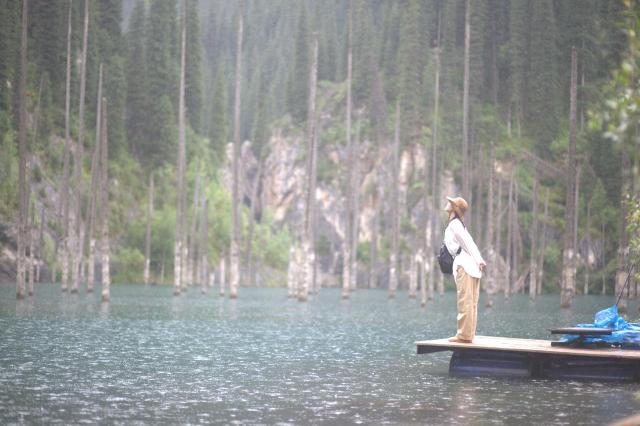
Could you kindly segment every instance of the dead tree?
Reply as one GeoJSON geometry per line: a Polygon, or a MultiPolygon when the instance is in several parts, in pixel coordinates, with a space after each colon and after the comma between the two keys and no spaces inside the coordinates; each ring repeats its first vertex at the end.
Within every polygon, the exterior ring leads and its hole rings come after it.
{"type": "Polygon", "coordinates": [[[40,283],[41,277],[40,272],[41,274],[41,267],[43,262],[44,228],[45,215],[44,210],[44,202],[41,206],[39,228],[38,241],[36,247],[37,253],[36,274],[35,278],[36,282],[40,283]]]}
{"type": "Polygon", "coordinates": [[[392,228],[391,233],[392,245],[390,257],[389,280],[389,298],[395,298],[398,282],[398,272],[399,238],[400,225],[398,203],[399,196],[398,192],[399,170],[400,122],[400,101],[396,101],[395,125],[392,167],[392,195],[391,200],[392,228]]]}
{"type": "Polygon", "coordinates": [[[235,299],[238,295],[238,289],[240,277],[240,220],[238,211],[240,202],[239,193],[239,175],[240,137],[240,116],[242,61],[243,23],[244,1],[240,1],[240,10],[238,16],[236,57],[235,82],[234,117],[234,134],[232,168],[232,216],[230,258],[230,298],[235,299]]]}
{"type": "Polygon", "coordinates": [[[147,203],[146,221],[145,244],[145,258],[144,281],[145,285],[149,284],[150,278],[150,263],[151,243],[152,221],[153,205],[154,189],[154,182],[153,173],[149,173],[149,181],[147,203]]]}
{"type": "Polygon", "coordinates": [[[78,123],[78,136],[74,166],[74,180],[76,185],[75,210],[75,226],[73,238],[74,244],[72,256],[72,280],[71,293],[78,293],[80,277],[80,269],[82,261],[84,245],[82,239],[82,195],[83,191],[82,176],[82,171],[85,127],[84,123],[86,80],[86,68],[88,44],[89,12],[89,0],[85,0],[84,16],[83,47],[81,55],[80,88],[79,110],[78,123]]]}
{"type": "Polygon", "coordinates": [[[102,134],[100,162],[101,164],[101,175],[99,179],[101,186],[100,190],[101,194],[100,204],[101,218],[101,268],[102,302],[109,302],[110,298],[110,286],[111,282],[110,269],[110,249],[108,221],[109,221],[109,191],[108,168],[108,144],[107,101],[103,97],[101,128],[102,134]]]}
{"type": "Polygon", "coordinates": [[[17,299],[24,299],[25,295],[25,280],[26,264],[25,255],[27,240],[27,223],[28,197],[26,161],[27,153],[26,93],[27,53],[28,0],[23,0],[22,10],[21,33],[20,64],[20,73],[18,93],[19,95],[19,180],[18,184],[19,204],[18,237],[17,280],[17,288],[16,293],[17,299]]]}
{"type": "Polygon", "coordinates": [[[304,259],[304,271],[301,291],[298,292],[298,300],[302,302],[307,301],[309,292],[313,285],[313,278],[315,266],[315,250],[313,238],[313,213],[315,201],[316,183],[314,179],[314,173],[316,150],[316,140],[315,136],[316,126],[316,102],[318,53],[318,40],[317,33],[314,33],[312,56],[312,60],[309,81],[309,91],[307,127],[308,146],[306,172],[307,170],[307,182],[304,218],[304,232],[302,242],[302,247],[304,259]]]}
{"type": "Polygon", "coordinates": [[[378,246],[378,240],[380,207],[378,201],[375,192],[371,198],[372,206],[375,206],[372,221],[370,252],[369,277],[369,288],[377,288],[377,268],[378,246]]]}
{"type": "Polygon", "coordinates": [[[198,255],[196,251],[197,243],[197,238],[196,234],[197,230],[198,208],[200,201],[200,175],[198,171],[195,178],[194,198],[193,199],[191,223],[188,239],[188,246],[187,257],[188,261],[187,266],[187,280],[183,281],[183,291],[186,291],[186,287],[196,284],[194,277],[196,270],[195,266],[198,255]]]}
{"type": "Polygon", "coordinates": [[[89,242],[88,265],[87,286],[87,292],[93,292],[94,278],[96,240],[95,233],[95,227],[97,204],[97,199],[100,195],[96,189],[100,186],[99,177],[100,175],[98,171],[99,163],[101,136],[101,117],[102,95],[103,67],[102,62],[99,67],[98,93],[96,111],[96,135],[94,153],[92,157],[90,202],[89,217],[89,230],[88,234],[89,242]]]}
{"type": "MultiPolygon", "coordinates": [[[[69,173],[70,137],[70,97],[71,63],[72,9],[72,0],[69,0],[68,17],[67,42],[66,78],[65,91],[65,127],[64,142],[63,165],[63,174],[59,191],[60,196],[59,198],[60,202],[57,211],[57,217],[60,222],[61,238],[56,239],[56,244],[61,246],[60,251],[61,275],[61,291],[66,292],[68,287],[69,269],[69,256],[71,247],[69,237],[70,232],[69,225],[69,173]]],[[[54,258],[52,269],[55,271],[56,260],[54,258]]]]}
{"type": "Polygon", "coordinates": [[[531,246],[530,249],[531,253],[530,258],[530,272],[529,293],[530,299],[535,299],[537,295],[537,272],[538,254],[537,250],[538,234],[538,178],[537,171],[534,170],[533,197],[533,210],[532,214],[533,216],[530,231],[531,246]]]}
{"type": "Polygon", "coordinates": [[[176,223],[174,257],[174,288],[173,292],[174,296],[179,296],[184,288],[183,278],[185,274],[183,267],[185,263],[184,255],[186,254],[185,227],[185,217],[186,197],[185,192],[186,184],[185,180],[186,164],[186,140],[185,117],[185,98],[186,46],[186,13],[185,0],[181,4],[182,13],[181,20],[181,60],[179,90],[178,136],[178,163],[177,167],[178,175],[176,223]]]}
{"type": "Polygon", "coordinates": [[[200,258],[199,262],[200,268],[200,272],[199,276],[203,295],[207,292],[209,270],[208,255],[208,199],[203,194],[202,201],[202,215],[200,221],[200,235],[198,251],[200,258]]]}
{"type": "Polygon", "coordinates": [[[434,104],[433,110],[431,168],[431,194],[432,208],[430,224],[431,228],[430,237],[427,241],[428,245],[425,249],[425,264],[428,268],[429,277],[428,278],[428,299],[433,299],[434,291],[434,282],[436,269],[434,261],[435,257],[436,237],[437,212],[439,211],[438,201],[439,198],[437,180],[438,142],[439,114],[440,82],[441,54],[441,17],[439,12],[438,16],[437,39],[437,44],[434,50],[435,60],[434,104]]]}
{"type": "Polygon", "coordinates": [[[29,242],[28,259],[26,264],[28,269],[28,280],[27,291],[29,296],[33,296],[34,292],[34,275],[35,259],[34,255],[35,237],[34,233],[35,225],[35,207],[34,203],[30,203],[29,214],[29,218],[27,226],[27,237],[29,242]]]}
{"type": "MultiPolygon", "coordinates": [[[[501,257],[501,251],[502,233],[504,220],[496,220],[498,225],[495,231],[495,259],[493,263],[494,266],[491,270],[495,287],[499,291],[501,282],[504,277],[500,272],[497,266],[498,261],[501,257]]],[[[502,181],[499,176],[496,176],[496,183],[498,187],[497,206],[497,211],[501,216],[503,213],[503,208],[502,204],[503,200],[503,186],[502,181]]]]}
{"type": "Polygon", "coordinates": [[[463,93],[463,122],[462,171],[462,194],[469,199],[470,195],[470,179],[469,174],[470,170],[469,159],[469,96],[470,74],[469,68],[470,56],[470,25],[471,7],[470,0],[465,0],[465,16],[464,49],[464,70],[463,93]]]}
{"type": "Polygon", "coordinates": [[[514,180],[514,175],[515,167],[511,173],[509,185],[509,193],[507,209],[507,231],[506,262],[506,268],[504,292],[506,298],[508,298],[510,294],[511,281],[512,275],[512,265],[513,237],[512,239],[514,226],[513,221],[513,202],[514,180]]]}
{"type": "Polygon", "coordinates": [[[219,293],[220,297],[224,297],[225,293],[226,281],[226,260],[224,256],[221,256],[219,266],[219,293]]]}
{"type": "MultiPolygon", "coordinates": [[[[494,206],[494,168],[495,154],[494,145],[492,141],[490,149],[488,186],[487,214],[486,217],[486,237],[485,241],[489,256],[489,260],[492,269],[496,269],[497,261],[497,255],[494,249],[494,231],[495,227],[494,206]]],[[[486,306],[491,306],[493,302],[492,303],[491,297],[496,287],[496,281],[495,283],[496,274],[492,271],[490,271],[485,279],[485,287],[487,295],[486,306]]]]}
{"type": "Polygon", "coordinates": [[[565,226],[563,250],[562,282],[561,287],[561,297],[560,304],[562,308],[570,308],[575,291],[575,277],[576,273],[575,258],[575,250],[573,234],[575,211],[576,161],[576,134],[577,104],[576,100],[577,92],[577,58],[576,49],[572,47],[571,56],[571,74],[570,97],[570,121],[569,138],[568,163],[566,169],[566,192],[565,215],[565,226]]]}
{"type": "Polygon", "coordinates": [[[359,232],[359,198],[360,176],[359,162],[360,154],[360,118],[358,113],[358,120],[356,128],[356,138],[353,147],[353,161],[352,165],[353,169],[350,195],[352,198],[352,215],[350,243],[351,247],[350,287],[350,291],[355,291],[357,287],[357,277],[358,273],[357,260],[358,255],[357,251],[359,232]]]}
{"type": "Polygon", "coordinates": [[[351,97],[352,81],[352,11],[350,6],[348,13],[347,44],[347,92],[346,96],[347,100],[346,113],[347,162],[345,170],[346,207],[345,228],[343,247],[343,275],[342,273],[343,285],[341,295],[343,299],[349,298],[349,292],[351,281],[351,269],[352,265],[351,256],[352,245],[350,243],[353,214],[352,198],[350,193],[352,189],[351,181],[352,177],[351,173],[351,169],[353,162],[353,148],[351,138],[351,118],[352,101],[351,97]]]}
{"type": "Polygon", "coordinates": [[[542,230],[540,235],[541,239],[539,252],[537,272],[538,273],[537,282],[537,292],[539,296],[542,291],[542,286],[544,274],[544,257],[546,249],[546,238],[547,228],[548,214],[549,194],[549,190],[546,191],[545,200],[544,211],[542,225],[542,230]]]}
{"type": "Polygon", "coordinates": [[[583,292],[585,296],[589,294],[589,284],[590,278],[591,260],[590,262],[591,254],[591,201],[590,199],[587,205],[586,230],[586,235],[587,249],[586,258],[585,277],[584,288],[583,292]]]}
{"type": "Polygon", "coordinates": [[[255,218],[257,207],[258,192],[262,175],[262,171],[264,160],[259,156],[257,172],[254,179],[251,196],[251,202],[249,218],[249,227],[245,250],[246,256],[247,281],[253,286],[255,283],[255,269],[253,263],[253,246],[255,222],[255,218]]]}

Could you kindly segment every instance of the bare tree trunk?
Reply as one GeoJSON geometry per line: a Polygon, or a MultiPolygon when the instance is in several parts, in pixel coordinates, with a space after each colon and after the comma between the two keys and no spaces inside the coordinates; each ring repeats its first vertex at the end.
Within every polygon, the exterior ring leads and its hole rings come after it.
{"type": "Polygon", "coordinates": [[[97,203],[97,199],[100,195],[97,189],[101,187],[98,170],[99,166],[99,159],[101,152],[101,117],[102,95],[103,66],[102,62],[99,67],[99,71],[98,94],[96,111],[96,137],[91,170],[91,190],[90,199],[89,222],[89,230],[88,234],[89,240],[88,270],[87,283],[87,292],[93,292],[93,288],[95,275],[94,271],[95,265],[95,254],[96,244],[95,227],[97,203]]]}
{"type": "Polygon", "coordinates": [[[575,210],[576,161],[575,157],[576,149],[576,111],[577,71],[577,58],[576,49],[572,47],[571,56],[571,75],[570,98],[570,119],[569,146],[566,182],[565,226],[563,256],[561,296],[560,304],[562,308],[570,308],[575,292],[575,278],[576,272],[575,259],[575,249],[573,237],[575,210]]]}
{"type": "Polygon", "coordinates": [[[202,216],[200,222],[201,227],[200,234],[200,245],[199,249],[201,270],[200,278],[202,287],[202,293],[205,294],[207,290],[209,270],[208,255],[208,201],[205,195],[203,196],[202,205],[203,203],[202,212],[202,216]]]}
{"type": "Polygon", "coordinates": [[[419,264],[418,262],[418,267],[420,279],[419,281],[421,296],[421,307],[425,307],[427,303],[428,298],[427,285],[427,276],[426,276],[431,268],[426,262],[425,252],[421,249],[418,254],[419,264]]]}
{"type": "Polygon", "coordinates": [[[81,63],[79,111],[78,123],[79,127],[78,132],[78,137],[74,167],[74,180],[76,184],[75,226],[74,244],[75,243],[72,262],[72,280],[71,293],[77,293],[79,286],[81,264],[83,257],[84,244],[81,238],[82,218],[82,194],[83,190],[82,177],[82,172],[84,141],[84,130],[85,97],[86,85],[86,68],[88,44],[89,10],[89,0],[85,0],[84,17],[83,44],[81,63]]]}
{"type": "MultiPolygon", "coordinates": [[[[72,30],[71,26],[72,20],[72,0],[69,0],[68,17],[67,42],[66,80],[65,91],[65,133],[63,163],[63,175],[59,192],[60,196],[60,202],[57,213],[58,220],[61,220],[61,227],[62,237],[60,247],[61,279],[61,290],[66,293],[68,286],[68,282],[70,243],[69,236],[70,232],[69,227],[69,205],[68,201],[69,197],[69,166],[70,136],[70,91],[71,69],[71,42],[72,30]]],[[[55,258],[53,263],[55,264],[55,258]]]]}
{"type": "Polygon", "coordinates": [[[154,187],[154,182],[153,173],[151,172],[149,176],[149,182],[147,202],[146,228],[145,237],[145,258],[144,281],[145,285],[148,285],[150,280],[150,258],[151,242],[152,220],[153,207],[154,187]]]}
{"type": "Polygon", "coordinates": [[[256,208],[258,196],[258,192],[261,179],[264,160],[259,158],[258,163],[258,167],[252,188],[250,213],[249,218],[249,228],[245,251],[246,255],[246,265],[248,282],[251,286],[255,286],[255,270],[253,264],[253,245],[255,222],[256,208]]]}
{"type": "Polygon", "coordinates": [[[509,193],[507,211],[508,218],[507,233],[506,264],[506,280],[504,290],[505,297],[509,298],[511,285],[512,271],[512,267],[511,260],[512,262],[513,240],[512,236],[513,234],[513,201],[514,179],[514,171],[512,171],[509,184],[509,193]]]}
{"type": "Polygon", "coordinates": [[[185,231],[186,184],[185,180],[186,164],[186,140],[185,117],[185,99],[186,41],[186,13],[185,0],[182,0],[181,5],[182,14],[181,19],[182,23],[181,27],[181,60],[179,90],[178,134],[179,138],[178,145],[178,167],[177,165],[178,177],[176,222],[174,256],[174,288],[173,292],[174,296],[179,296],[185,287],[183,280],[185,272],[183,267],[185,263],[184,255],[186,250],[185,231]]]}
{"type": "Polygon", "coordinates": [[[219,295],[223,298],[225,294],[226,280],[226,261],[224,256],[221,256],[220,260],[219,269],[219,283],[220,281],[219,295]]]}
{"type": "Polygon", "coordinates": [[[296,276],[296,250],[295,243],[291,245],[289,252],[288,268],[287,273],[287,287],[288,291],[287,296],[289,298],[294,298],[296,294],[295,284],[296,276]]]}
{"type": "Polygon", "coordinates": [[[196,262],[199,254],[196,252],[197,238],[196,234],[197,230],[198,207],[200,203],[200,175],[198,171],[196,175],[192,212],[190,233],[188,239],[188,251],[187,278],[186,282],[183,282],[183,287],[191,286],[196,284],[194,277],[196,273],[196,262]]]}
{"type": "Polygon", "coordinates": [[[469,174],[470,170],[469,157],[469,96],[470,74],[469,70],[470,42],[470,28],[471,0],[465,0],[465,12],[464,55],[464,71],[463,94],[463,119],[462,174],[463,181],[462,186],[462,195],[468,199],[471,196],[470,191],[470,179],[469,174]]]}
{"type": "Polygon", "coordinates": [[[410,270],[409,271],[409,286],[408,297],[411,299],[415,299],[417,295],[417,268],[416,255],[412,253],[410,257],[409,266],[410,270]]]}
{"type": "MultiPolygon", "coordinates": [[[[605,222],[604,218],[602,221],[601,228],[601,235],[603,240],[602,261],[602,270],[604,271],[607,265],[605,255],[606,249],[605,251],[606,243],[605,222]]],[[[605,273],[603,271],[602,275],[602,289],[601,294],[604,295],[606,294],[606,282],[605,273]]]]}
{"type": "Polygon", "coordinates": [[[36,274],[35,278],[36,282],[41,283],[41,266],[43,262],[43,255],[44,249],[43,251],[44,239],[43,241],[44,233],[43,235],[44,229],[44,222],[45,218],[44,211],[44,204],[41,205],[40,219],[39,232],[37,246],[36,244],[37,250],[37,255],[36,274]]]}
{"type": "Polygon", "coordinates": [[[586,231],[587,251],[586,256],[585,277],[584,288],[583,292],[585,296],[589,294],[589,285],[591,264],[590,260],[591,254],[591,239],[590,235],[591,221],[591,200],[587,205],[586,231]]]}
{"type": "Polygon", "coordinates": [[[110,250],[108,220],[109,222],[109,189],[108,166],[108,144],[107,101],[103,98],[102,116],[101,127],[102,132],[101,151],[101,175],[99,181],[101,184],[101,193],[100,208],[102,216],[101,219],[101,265],[102,269],[101,274],[101,286],[102,302],[109,302],[110,298],[110,286],[111,282],[110,271],[110,250]]]}
{"type": "Polygon", "coordinates": [[[28,295],[33,297],[34,291],[34,272],[35,262],[34,251],[35,237],[34,233],[35,223],[35,205],[31,203],[31,207],[29,208],[30,212],[30,217],[29,221],[27,225],[27,237],[29,241],[29,249],[27,265],[28,269],[28,295]]]}
{"type": "Polygon", "coordinates": [[[351,236],[350,240],[351,246],[350,291],[355,291],[357,288],[358,266],[357,261],[358,253],[357,253],[359,234],[359,198],[360,176],[359,162],[360,158],[360,118],[358,113],[358,120],[356,128],[356,139],[353,145],[353,161],[352,165],[353,169],[350,195],[353,197],[352,206],[352,217],[351,236]]]}
{"type": "Polygon", "coordinates": [[[21,30],[20,68],[19,89],[19,182],[19,189],[18,187],[19,201],[18,241],[17,276],[17,286],[16,293],[17,299],[24,299],[25,295],[25,272],[26,266],[25,253],[26,249],[28,225],[27,224],[28,197],[26,161],[27,153],[27,146],[26,97],[27,51],[28,2],[28,0],[23,0],[21,30]]]}
{"type": "Polygon", "coordinates": [[[496,287],[496,283],[495,281],[496,275],[493,270],[497,269],[497,256],[494,247],[494,231],[495,227],[494,206],[494,171],[495,151],[493,142],[492,141],[490,149],[489,167],[487,211],[486,220],[486,247],[488,251],[491,268],[485,279],[485,287],[487,295],[486,306],[491,306],[493,303],[491,297],[496,287]]]}
{"type": "MultiPolygon", "coordinates": [[[[378,246],[379,219],[380,209],[379,205],[376,205],[373,218],[372,219],[372,228],[371,239],[370,254],[369,277],[369,289],[377,288],[377,268],[378,246]]],[[[372,205],[378,202],[375,195],[372,195],[372,205]]]]}
{"type": "Polygon", "coordinates": [[[399,219],[398,204],[399,156],[400,134],[400,102],[399,99],[396,103],[395,126],[392,167],[393,172],[392,181],[392,198],[391,202],[392,216],[392,245],[390,257],[389,284],[389,298],[395,298],[396,291],[398,286],[398,270],[399,238],[399,219]]]}
{"type": "Polygon", "coordinates": [[[243,25],[244,2],[245,1],[241,0],[238,18],[236,59],[235,80],[234,123],[234,137],[232,167],[232,220],[230,256],[230,298],[235,299],[238,295],[238,289],[240,277],[240,255],[239,251],[240,237],[240,226],[238,209],[240,201],[239,196],[239,164],[240,146],[241,142],[240,137],[240,114],[242,63],[243,25]]]}
{"type": "Polygon", "coordinates": [[[538,178],[537,171],[534,169],[533,198],[533,211],[532,213],[533,217],[530,232],[531,244],[530,267],[530,272],[529,295],[531,299],[535,299],[537,295],[537,266],[538,258],[537,260],[538,253],[537,249],[538,235],[538,178]]]}
{"type": "Polygon", "coordinates": [[[512,256],[510,281],[510,285],[513,285],[519,276],[520,256],[520,229],[518,217],[519,200],[519,186],[516,180],[514,183],[514,199],[512,213],[512,239],[513,237],[512,246],[512,256]]]}
{"type": "Polygon", "coordinates": [[[541,236],[541,240],[539,256],[538,265],[537,290],[539,296],[542,292],[542,286],[544,274],[544,257],[546,249],[546,237],[547,229],[548,213],[549,193],[548,189],[545,196],[545,202],[541,236]]]}
{"type": "MultiPolygon", "coordinates": [[[[627,274],[627,269],[629,254],[629,236],[627,230],[627,217],[628,211],[626,203],[624,201],[624,197],[630,193],[631,185],[631,161],[628,155],[622,154],[622,181],[621,196],[622,200],[621,204],[619,226],[618,261],[615,284],[615,296],[619,295],[623,289],[627,274]]],[[[619,302],[618,306],[619,312],[626,313],[628,305],[628,297],[624,293],[619,302]]]]}
{"type": "Polygon", "coordinates": [[[307,302],[309,292],[313,285],[313,279],[315,264],[315,250],[313,238],[313,213],[315,201],[316,183],[314,179],[314,172],[316,149],[315,143],[316,143],[315,133],[316,129],[316,92],[318,57],[318,40],[317,33],[314,33],[312,56],[312,62],[310,71],[309,94],[309,102],[307,124],[308,150],[307,151],[307,191],[305,203],[304,230],[303,240],[304,266],[304,277],[301,290],[298,295],[298,300],[302,302],[307,302]]]}
{"type": "Polygon", "coordinates": [[[572,233],[573,241],[573,246],[576,251],[576,256],[578,251],[578,238],[579,216],[579,197],[580,181],[582,166],[578,164],[576,170],[575,180],[575,184],[574,189],[575,189],[574,202],[574,217],[572,233]]]}
{"type": "Polygon", "coordinates": [[[428,299],[433,299],[434,291],[434,284],[436,270],[434,261],[435,257],[434,255],[436,246],[436,226],[439,208],[438,203],[439,197],[437,180],[438,139],[439,117],[440,80],[441,58],[441,30],[441,16],[439,12],[438,16],[437,39],[437,45],[434,50],[435,58],[434,106],[433,108],[432,141],[431,174],[432,220],[430,220],[431,229],[429,241],[429,245],[425,250],[425,265],[428,265],[429,280],[428,285],[429,289],[428,294],[428,299]]]}
{"type": "Polygon", "coordinates": [[[500,219],[503,213],[503,183],[499,176],[496,179],[496,183],[498,187],[497,206],[498,217],[497,228],[495,231],[495,255],[494,266],[492,269],[493,280],[497,291],[501,288],[501,283],[504,276],[500,272],[498,266],[498,261],[501,257],[501,251],[502,233],[504,220],[500,219]]]}
{"type": "Polygon", "coordinates": [[[352,246],[350,242],[352,234],[352,221],[353,217],[352,210],[352,198],[350,193],[352,189],[351,181],[352,177],[352,173],[351,169],[353,162],[353,148],[351,140],[351,117],[352,101],[351,96],[352,74],[352,11],[350,6],[348,13],[347,54],[347,92],[346,121],[347,157],[345,186],[346,192],[346,203],[345,234],[343,245],[343,285],[341,295],[343,299],[349,298],[349,292],[351,281],[351,270],[352,264],[351,257],[352,246]]]}

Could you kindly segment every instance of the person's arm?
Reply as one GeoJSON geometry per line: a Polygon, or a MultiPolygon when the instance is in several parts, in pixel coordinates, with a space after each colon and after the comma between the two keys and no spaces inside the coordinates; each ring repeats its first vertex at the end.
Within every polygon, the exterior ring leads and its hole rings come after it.
{"type": "Polygon", "coordinates": [[[473,239],[469,233],[460,221],[454,221],[452,228],[456,240],[460,245],[474,260],[482,269],[486,264],[480,253],[478,248],[473,239]]]}

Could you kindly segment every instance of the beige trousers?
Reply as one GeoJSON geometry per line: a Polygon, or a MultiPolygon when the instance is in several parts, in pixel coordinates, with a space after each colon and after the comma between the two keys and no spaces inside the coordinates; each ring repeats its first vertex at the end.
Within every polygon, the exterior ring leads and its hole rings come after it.
{"type": "Polygon", "coordinates": [[[467,274],[463,267],[458,266],[456,273],[455,279],[457,291],[457,308],[458,312],[457,319],[457,332],[456,337],[460,339],[472,341],[475,336],[477,324],[477,309],[479,297],[479,285],[480,279],[471,276],[467,274]]]}

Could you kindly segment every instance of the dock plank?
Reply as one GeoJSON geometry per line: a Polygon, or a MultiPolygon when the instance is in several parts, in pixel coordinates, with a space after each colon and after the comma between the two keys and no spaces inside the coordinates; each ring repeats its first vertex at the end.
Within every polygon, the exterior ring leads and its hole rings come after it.
{"type": "Polygon", "coordinates": [[[585,349],[566,347],[551,346],[551,341],[547,340],[541,340],[503,337],[485,336],[476,336],[471,344],[463,343],[449,342],[448,339],[442,339],[419,341],[415,342],[418,349],[418,353],[426,353],[442,351],[450,351],[463,349],[472,350],[485,350],[511,352],[539,353],[553,355],[595,357],[612,358],[634,360],[640,360],[640,350],[608,348],[585,349]]]}

